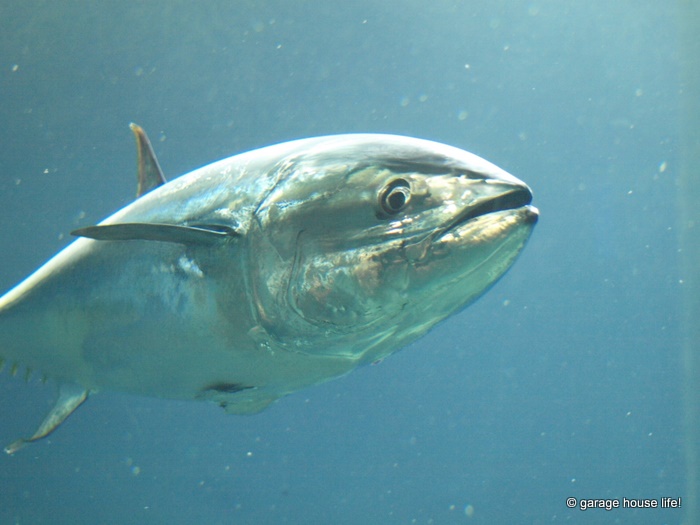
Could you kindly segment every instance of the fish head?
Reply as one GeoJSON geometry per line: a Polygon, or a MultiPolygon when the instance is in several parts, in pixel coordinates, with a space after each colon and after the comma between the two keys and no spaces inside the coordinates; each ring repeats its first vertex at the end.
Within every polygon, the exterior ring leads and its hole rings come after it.
{"type": "Polygon", "coordinates": [[[537,220],[538,211],[530,205],[532,193],[525,184],[498,167],[466,151],[424,140],[384,135],[344,135],[315,144],[280,162],[278,181],[257,209],[251,241],[251,286],[258,322],[258,334],[264,344],[316,355],[340,356],[362,362],[379,359],[426,333],[435,324],[476,300],[506,272],[523,248],[537,220]]]}

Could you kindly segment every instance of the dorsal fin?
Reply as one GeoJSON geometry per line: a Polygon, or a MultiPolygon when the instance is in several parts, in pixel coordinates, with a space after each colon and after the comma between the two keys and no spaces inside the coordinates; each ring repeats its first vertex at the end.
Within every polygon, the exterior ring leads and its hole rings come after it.
{"type": "Polygon", "coordinates": [[[130,123],[130,127],[135,136],[137,145],[137,156],[138,170],[137,175],[138,179],[137,192],[137,198],[164,184],[166,180],[160,167],[149,140],[145,132],[141,127],[134,123],[130,123]]]}

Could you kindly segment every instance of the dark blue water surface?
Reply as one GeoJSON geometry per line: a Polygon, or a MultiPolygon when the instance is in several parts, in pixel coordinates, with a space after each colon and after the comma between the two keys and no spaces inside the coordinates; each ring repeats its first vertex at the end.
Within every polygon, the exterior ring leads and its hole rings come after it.
{"type": "MultiPolygon", "coordinates": [[[[107,392],[96,395],[49,438],[0,461],[0,524],[280,524],[453,524],[576,523],[677,524],[683,510],[567,509],[565,498],[653,498],[685,496],[677,250],[678,70],[682,52],[677,36],[675,3],[648,1],[477,1],[184,1],[60,2],[32,0],[0,3],[0,287],[7,290],[67,243],[69,230],[94,223],[132,200],[135,189],[135,153],[128,122],[137,122],[149,132],[165,173],[171,178],[230,154],[290,139],[340,132],[390,132],[432,139],[461,147],[491,160],[531,184],[542,215],[531,242],[512,270],[482,299],[397,355],[336,381],[292,395],[253,417],[227,416],[214,405],[149,399],[107,392]]],[[[55,385],[0,375],[0,443],[31,433],[52,402],[55,385]]]]}

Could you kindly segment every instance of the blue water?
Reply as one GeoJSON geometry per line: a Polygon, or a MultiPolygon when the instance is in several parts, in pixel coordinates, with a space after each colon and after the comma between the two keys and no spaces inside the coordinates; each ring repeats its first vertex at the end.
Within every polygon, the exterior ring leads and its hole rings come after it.
{"type": "MultiPolygon", "coordinates": [[[[400,353],[339,380],[295,394],[253,417],[227,416],[214,405],[148,399],[106,392],[94,396],[51,436],[12,457],[0,457],[0,523],[17,524],[263,524],[346,524],[681,523],[683,509],[567,509],[565,498],[684,498],[679,282],[677,257],[678,99],[679,48],[674,3],[648,1],[370,1],[52,2],[32,0],[0,4],[0,286],[7,290],[68,242],[67,231],[94,223],[129,202],[135,191],[135,156],[129,121],[147,129],[168,178],[234,153],[294,138],[344,132],[389,132],[434,139],[475,152],[508,170],[531,185],[542,215],[531,242],[512,270],[481,300],[400,353]]],[[[0,441],[3,445],[34,430],[54,398],[54,385],[0,374],[0,441]]]]}

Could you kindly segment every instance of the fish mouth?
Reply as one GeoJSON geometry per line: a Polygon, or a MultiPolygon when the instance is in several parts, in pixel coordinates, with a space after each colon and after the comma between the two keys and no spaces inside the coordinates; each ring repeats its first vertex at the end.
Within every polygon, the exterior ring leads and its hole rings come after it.
{"type": "Polygon", "coordinates": [[[514,187],[497,195],[481,199],[475,203],[467,207],[449,223],[444,227],[440,233],[441,236],[473,219],[494,213],[524,208],[524,212],[523,217],[526,222],[534,225],[538,219],[538,210],[534,207],[529,205],[532,201],[532,191],[526,186],[514,187]]]}

